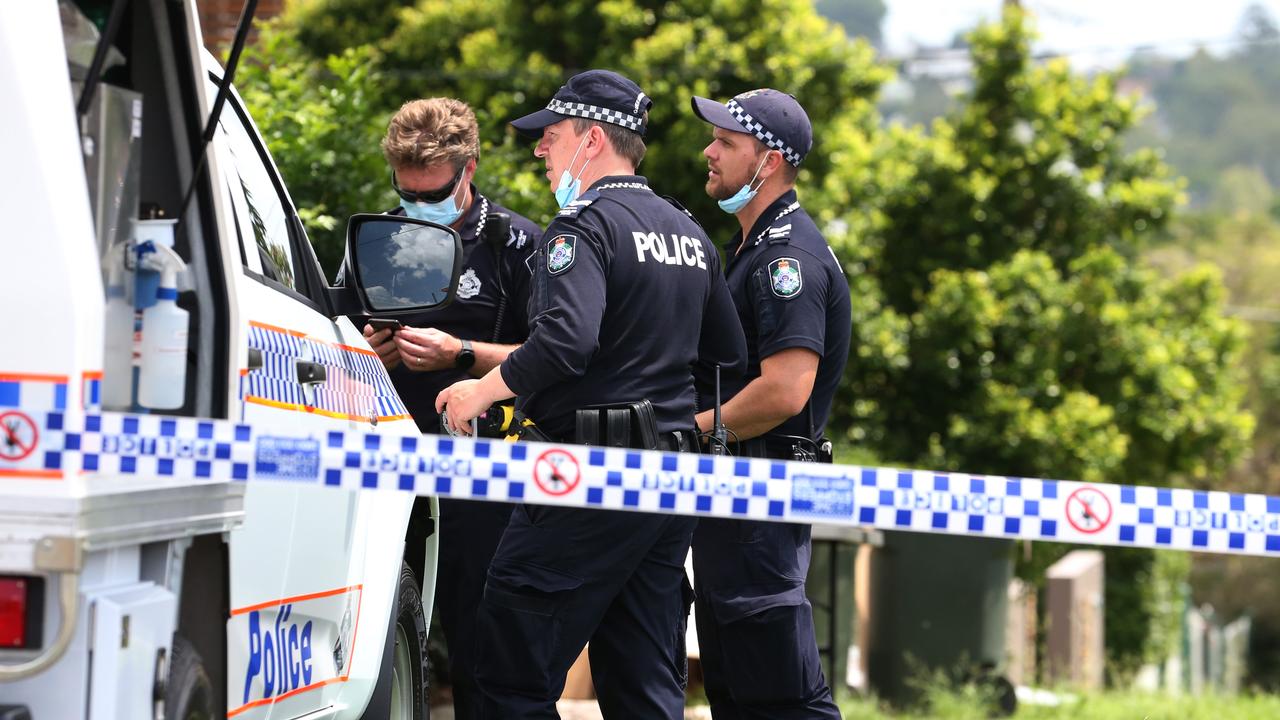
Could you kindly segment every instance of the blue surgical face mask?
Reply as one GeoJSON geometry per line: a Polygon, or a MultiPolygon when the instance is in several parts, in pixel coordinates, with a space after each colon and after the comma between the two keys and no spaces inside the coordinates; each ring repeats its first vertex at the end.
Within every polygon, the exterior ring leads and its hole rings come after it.
{"type": "MultiPolygon", "coordinates": [[[[407,216],[412,218],[436,223],[442,225],[449,226],[456,222],[462,212],[455,200],[457,192],[437,203],[419,202],[413,202],[402,199],[401,205],[407,216]]],[[[458,183],[460,188],[462,183],[458,183]]]]}
{"type": "Polygon", "coordinates": [[[580,178],[590,161],[589,158],[576,177],[572,177],[569,171],[586,141],[588,137],[584,136],[568,166],[562,173],[555,191],[556,201],[561,208],[576,199],[580,193],[581,185],[580,178]]]}
{"type": "Polygon", "coordinates": [[[735,214],[751,201],[757,194],[759,187],[752,189],[752,183],[754,183],[768,156],[768,153],[766,153],[749,182],[743,186],[731,197],[718,201],[719,207],[724,211],[730,214],[735,214]]]}

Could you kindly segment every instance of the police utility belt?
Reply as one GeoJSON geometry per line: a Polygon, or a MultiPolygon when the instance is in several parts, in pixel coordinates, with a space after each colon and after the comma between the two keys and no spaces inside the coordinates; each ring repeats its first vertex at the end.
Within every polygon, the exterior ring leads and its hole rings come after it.
{"type": "Polygon", "coordinates": [[[658,432],[656,418],[651,402],[647,399],[634,402],[586,407],[575,411],[575,430],[571,442],[592,446],[685,452],[694,451],[698,448],[697,435],[691,431],[658,432]]]}
{"type": "Polygon", "coordinates": [[[827,437],[819,437],[817,441],[803,436],[771,433],[736,443],[736,455],[743,457],[768,458],[825,463],[829,464],[833,462],[833,444],[827,437]]]}
{"type": "Polygon", "coordinates": [[[819,434],[815,425],[812,400],[806,401],[805,412],[808,429],[808,436],[802,436],[779,433],[769,433],[739,443],[739,454],[744,457],[751,457],[783,459],[831,464],[834,458],[833,447],[831,440],[819,434]]]}

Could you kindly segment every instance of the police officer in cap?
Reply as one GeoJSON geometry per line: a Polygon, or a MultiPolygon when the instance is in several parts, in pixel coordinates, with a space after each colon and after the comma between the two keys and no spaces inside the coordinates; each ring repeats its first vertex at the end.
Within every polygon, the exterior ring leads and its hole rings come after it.
{"type": "MultiPolygon", "coordinates": [[[[557,440],[672,450],[692,449],[695,445],[694,364],[719,364],[730,377],[742,374],[746,347],[714,246],[689,214],[656,194],[635,170],[645,151],[643,136],[651,101],[634,82],[614,72],[591,70],[570,78],[544,109],[512,122],[519,132],[540,138],[536,149],[561,210],[549,226],[537,254],[529,307],[530,329],[528,340],[481,380],[463,381],[443,391],[436,401],[458,431],[493,402],[516,395],[524,412],[557,440]]],[[[683,635],[691,594],[682,568],[696,521],[681,516],[518,505],[490,567],[478,621],[477,672],[485,718],[552,718],[569,668],[588,640],[594,682],[605,717],[683,718],[685,672],[683,635]]]]}
{"type": "MultiPolygon", "coordinates": [[[[704,150],[709,169],[706,189],[724,211],[735,214],[742,228],[725,247],[727,279],[749,347],[746,381],[723,406],[723,422],[740,441],[739,452],[747,456],[810,460],[819,459],[821,434],[848,355],[851,330],[850,292],[841,268],[815,223],[799,204],[794,186],[799,166],[812,145],[812,129],[806,113],[794,97],[770,88],[742,93],[724,104],[700,97],[691,99],[694,113],[713,126],[713,140],[704,150]]],[[[748,718],[778,720],[840,717],[822,672],[805,585],[810,557],[810,526],[726,519],[703,519],[696,530],[693,546],[700,659],[713,716],[718,720],[748,718]]],[[[711,413],[698,415],[699,428],[710,429],[711,413]]]]}

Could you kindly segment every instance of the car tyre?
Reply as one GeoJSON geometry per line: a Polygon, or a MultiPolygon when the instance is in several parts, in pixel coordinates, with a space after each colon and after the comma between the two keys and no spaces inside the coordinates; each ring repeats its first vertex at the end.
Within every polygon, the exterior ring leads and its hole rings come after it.
{"type": "Polygon", "coordinates": [[[399,580],[394,611],[395,621],[389,629],[383,660],[373,697],[363,716],[364,720],[429,720],[428,692],[429,688],[429,662],[427,652],[428,623],[423,613],[423,605],[416,577],[408,564],[402,564],[399,580]]]}
{"type": "Polygon", "coordinates": [[[188,640],[180,635],[174,635],[170,666],[164,694],[164,719],[169,720],[211,720],[215,717],[213,688],[200,655],[188,640]]]}

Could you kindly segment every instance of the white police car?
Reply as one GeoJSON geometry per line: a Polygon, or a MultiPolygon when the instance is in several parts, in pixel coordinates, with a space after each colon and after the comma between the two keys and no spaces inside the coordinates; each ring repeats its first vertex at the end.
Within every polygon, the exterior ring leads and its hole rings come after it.
{"type": "Polygon", "coordinates": [[[418,718],[426,716],[426,637],[435,572],[434,502],[399,493],[360,493],[276,483],[269,486],[214,480],[220,463],[232,462],[232,439],[214,434],[180,442],[173,439],[174,421],[149,418],[150,413],[312,429],[315,441],[258,442],[252,462],[279,478],[314,475],[319,444],[332,430],[417,435],[382,366],[345,314],[448,302],[452,289],[416,298],[376,292],[389,268],[377,245],[410,242],[435,249],[414,269],[431,273],[434,288],[456,288],[458,239],[447,229],[397,218],[352,221],[367,258],[347,258],[358,270],[356,288],[329,289],[279,174],[234,90],[218,105],[223,69],[203,50],[195,2],[92,2],[102,15],[93,21],[70,0],[0,3],[0,92],[8,108],[0,118],[0,209],[5,219],[0,302],[6,317],[0,356],[0,716],[37,718],[418,718]],[[160,208],[173,222],[134,223],[139,208],[160,208]],[[73,428],[102,431],[102,443],[90,454],[73,428]],[[64,464],[62,450],[79,449],[75,467],[64,464]]]}

